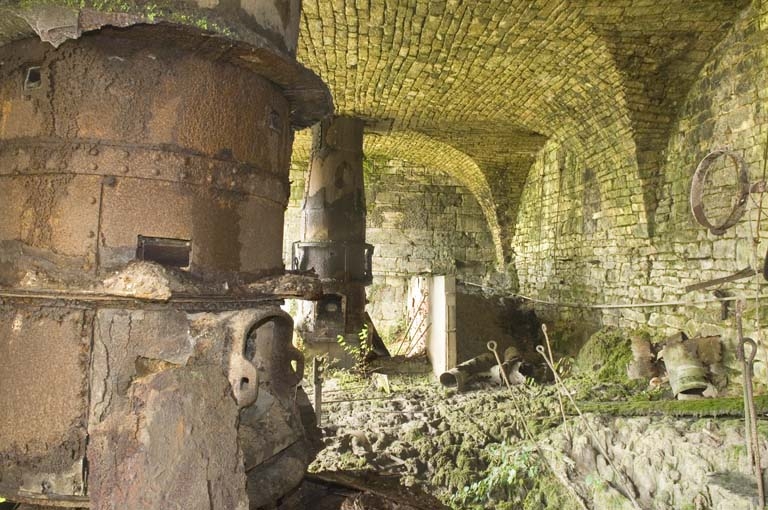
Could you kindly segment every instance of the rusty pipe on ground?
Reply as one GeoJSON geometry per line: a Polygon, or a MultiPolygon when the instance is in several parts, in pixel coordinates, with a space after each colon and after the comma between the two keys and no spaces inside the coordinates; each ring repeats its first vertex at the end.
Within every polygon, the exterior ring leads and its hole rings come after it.
{"type": "MultiPolygon", "coordinates": [[[[488,374],[497,363],[494,355],[492,353],[497,345],[493,342],[494,349],[490,352],[482,354],[468,360],[445,372],[440,375],[439,379],[442,385],[449,388],[456,387],[459,392],[466,390],[466,385],[479,376],[484,374],[488,374]]],[[[513,347],[508,347],[504,353],[504,362],[500,364],[502,368],[500,372],[499,376],[503,382],[507,375],[520,358],[518,350],[513,347]]]]}

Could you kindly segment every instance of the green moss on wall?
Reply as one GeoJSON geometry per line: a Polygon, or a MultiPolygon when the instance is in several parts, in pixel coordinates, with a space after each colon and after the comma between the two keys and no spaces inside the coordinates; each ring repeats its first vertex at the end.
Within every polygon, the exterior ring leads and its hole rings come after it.
{"type": "Polygon", "coordinates": [[[231,27],[226,26],[222,21],[213,19],[215,15],[211,10],[197,8],[188,3],[169,0],[160,0],[156,2],[150,2],[119,0],[21,0],[16,10],[20,12],[42,6],[55,5],[69,7],[79,10],[88,9],[106,13],[120,13],[131,14],[141,17],[149,23],[167,22],[192,27],[230,37],[236,37],[236,31],[231,27]]]}

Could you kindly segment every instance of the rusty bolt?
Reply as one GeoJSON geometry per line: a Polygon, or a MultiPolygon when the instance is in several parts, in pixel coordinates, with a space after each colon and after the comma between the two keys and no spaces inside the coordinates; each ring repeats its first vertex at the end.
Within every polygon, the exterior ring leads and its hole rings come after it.
{"type": "Polygon", "coordinates": [[[155,168],[153,171],[153,173],[155,176],[159,176],[161,172],[159,168],[155,168]]]}
{"type": "Polygon", "coordinates": [[[95,236],[95,232],[93,231],[89,231],[88,233],[88,237],[90,238],[94,238],[95,236]]]}
{"type": "Polygon", "coordinates": [[[130,157],[130,152],[126,150],[123,150],[122,153],[123,157],[127,159],[130,157]]]}
{"type": "Polygon", "coordinates": [[[214,180],[212,175],[208,175],[206,178],[206,182],[210,184],[210,183],[214,182],[212,181],[214,180]]]}
{"type": "Polygon", "coordinates": [[[94,171],[98,169],[98,164],[94,163],[90,163],[88,167],[91,171],[94,171]]]}
{"type": "Polygon", "coordinates": [[[130,168],[126,165],[124,165],[120,167],[121,172],[124,173],[128,173],[129,169],[130,168]]]}
{"type": "Polygon", "coordinates": [[[99,155],[99,151],[98,149],[94,147],[89,150],[89,153],[91,156],[95,156],[99,155]]]}
{"type": "Polygon", "coordinates": [[[95,197],[91,197],[90,199],[90,203],[92,204],[96,204],[97,203],[97,199],[95,197]]]}

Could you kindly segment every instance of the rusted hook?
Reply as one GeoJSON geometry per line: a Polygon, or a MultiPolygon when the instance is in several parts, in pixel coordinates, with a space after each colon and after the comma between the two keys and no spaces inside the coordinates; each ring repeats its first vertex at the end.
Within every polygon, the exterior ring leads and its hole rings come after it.
{"type": "Polygon", "coordinates": [[[498,344],[494,341],[488,341],[486,345],[487,349],[492,352],[496,360],[499,370],[500,377],[501,377],[508,389],[511,389],[511,385],[509,381],[501,360],[497,350],[498,344]]]}

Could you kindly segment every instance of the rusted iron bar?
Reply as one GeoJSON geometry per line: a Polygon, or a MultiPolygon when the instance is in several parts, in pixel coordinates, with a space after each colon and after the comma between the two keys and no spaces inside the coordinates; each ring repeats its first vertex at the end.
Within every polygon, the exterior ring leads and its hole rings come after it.
{"type": "Polygon", "coordinates": [[[314,394],[314,405],[316,417],[316,423],[319,428],[322,424],[322,390],[324,366],[324,359],[320,356],[315,356],[313,360],[313,372],[314,394]]]}
{"type": "Polygon", "coordinates": [[[714,286],[739,280],[753,276],[759,273],[752,268],[748,267],[728,276],[710,280],[686,286],[685,289],[685,293],[703,289],[714,286]]]}
{"type": "Polygon", "coordinates": [[[757,429],[756,413],[753,390],[753,365],[757,349],[755,341],[750,338],[744,337],[742,318],[745,305],[744,300],[737,300],[736,305],[736,321],[738,342],[737,351],[738,358],[742,362],[745,424],[745,432],[748,457],[757,482],[758,496],[758,508],[765,508],[765,490],[760,455],[759,435],[757,429]],[[750,352],[747,356],[745,348],[746,344],[750,346],[750,352]]]}

